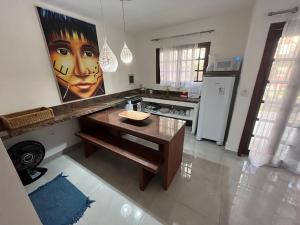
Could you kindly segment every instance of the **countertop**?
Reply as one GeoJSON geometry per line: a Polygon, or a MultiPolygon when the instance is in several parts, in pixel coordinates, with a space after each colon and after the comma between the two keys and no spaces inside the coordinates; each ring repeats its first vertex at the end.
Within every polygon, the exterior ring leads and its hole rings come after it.
{"type": "Polygon", "coordinates": [[[143,97],[176,101],[179,101],[193,103],[199,103],[200,99],[198,99],[179,97],[178,93],[174,94],[172,91],[169,95],[162,91],[156,91],[159,93],[147,94],[141,93],[136,88],[135,90],[131,90],[113,94],[109,95],[101,96],[81,101],[73,102],[51,107],[53,110],[55,116],[53,120],[43,122],[12,130],[7,130],[0,120],[0,138],[7,139],[31,131],[44,127],[48,126],[71,119],[76,118],[96,112],[104,110],[125,102],[130,98],[139,97],[143,97]],[[124,98],[127,97],[127,99],[124,98]]]}
{"type": "Polygon", "coordinates": [[[107,110],[89,115],[87,117],[88,120],[105,126],[112,127],[119,129],[123,131],[128,132],[142,138],[149,138],[146,140],[154,140],[158,143],[169,143],[175,136],[183,126],[185,126],[186,121],[171,118],[163,117],[155,115],[152,115],[148,118],[142,121],[134,121],[123,118],[120,118],[119,113],[125,110],[123,109],[113,108],[107,110]]]}
{"type": "Polygon", "coordinates": [[[10,130],[6,129],[2,123],[0,125],[0,138],[5,139],[19,135],[31,131],[44,127],[75,118],[103,110],[117,105],[121,103],[126,101],[125,96],[137,96],[136,90],[128,91],[100,97],[96,98],[89,99],[82,101],[74,102],[60,105],[52,107],[54,114],[54,120],[45,121],[24,127],[16,129],[10,130]]]}

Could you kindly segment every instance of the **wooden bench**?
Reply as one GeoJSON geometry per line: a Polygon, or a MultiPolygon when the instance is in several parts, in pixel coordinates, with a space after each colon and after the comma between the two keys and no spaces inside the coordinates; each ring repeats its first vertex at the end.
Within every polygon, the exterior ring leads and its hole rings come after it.
{"type": "Polygon", "coordinates": [[[146,187],[155,174],[157,174],[162,164],[162,156],[161,152],[155,150],[120,137],[107,132],[93,130],[86,132],[78,132],[77,135],[84,141],[85,145],[85,153],[86,157],[90,156],[93,153],[99,148],[104,150],[109,151],[136,164],[141,167],[139,178],[139,184],[141,191],[145,190],[146,187]]]}

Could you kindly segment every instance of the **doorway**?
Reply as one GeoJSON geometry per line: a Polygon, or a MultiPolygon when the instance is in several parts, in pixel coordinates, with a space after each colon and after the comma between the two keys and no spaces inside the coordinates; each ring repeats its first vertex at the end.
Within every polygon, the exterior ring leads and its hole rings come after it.
{"type": "Polygon", "coordinates": [[[249,147],[251,139],[254,135],[253,132],[255,128],[258,124],[262,122],[262,118],[259,118],[259,112],[262,107],[266,103],[263,98],[265,93],[266,88],[269,82],[269,77],[274,60],[275,52],[285,24],[285,22],[281,22],[279,23],[274,23],[270,25],[270,27],[267,38],[262,59],[259,70],[252,96],[246,121],[242,135],[238,151],[238,156],[247,155],[249,154],[249,147]]]}

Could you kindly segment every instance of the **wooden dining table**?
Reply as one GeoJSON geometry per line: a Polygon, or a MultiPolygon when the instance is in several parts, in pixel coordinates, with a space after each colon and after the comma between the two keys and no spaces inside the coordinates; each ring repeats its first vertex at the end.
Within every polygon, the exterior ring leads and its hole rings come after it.
{"type": "Polygon", "coordinates": [[[162,172],[162,186],[166,191],[169,187],[177,171],[180,167],[182,160],[184,138],[185,126],[185,121],[161,116],[153,115],[142,121],[135,121],[119,117],[120,112],[124,111],[124,109],[113,108],[82,117],[79,119],[81,131],[77,135],[86,143],[85,152],[87,157],[100,148],[111,151],[116,154],[138,164],[142,168],[140,178],[140,189],[143,191],[151,179],[156,173],[162,172]],[[137,143],[121,138],[124,134],[132,135],[157,144],[159,148],[155,150],[137,143]]]}

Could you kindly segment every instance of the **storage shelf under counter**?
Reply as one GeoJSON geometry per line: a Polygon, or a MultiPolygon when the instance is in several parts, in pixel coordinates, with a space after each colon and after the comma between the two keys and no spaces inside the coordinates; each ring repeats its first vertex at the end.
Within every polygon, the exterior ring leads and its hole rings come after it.
{"type": "Polygon", "coordinates": [[[142,97],[143,105],[144,106],[152,103],[163,106],[177,107],[189,110],[189,114],[187,115],[181,115],[173,113],[163,113],[158,110],[149,110],[144,107],[143,106],[143,111],[149,113],[166,117],[174,118],[192,122],[192,129],[190,133],[195,134],[196,130],[198,117],[199,107],[199,101],[192,102],[182,101],[177,101],[164,99],[147,97],[142,97]]]}

